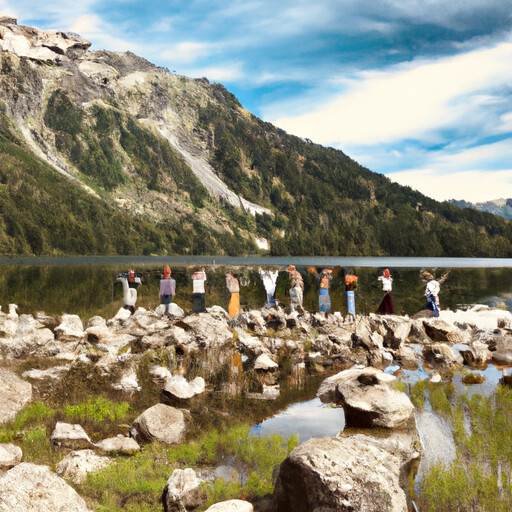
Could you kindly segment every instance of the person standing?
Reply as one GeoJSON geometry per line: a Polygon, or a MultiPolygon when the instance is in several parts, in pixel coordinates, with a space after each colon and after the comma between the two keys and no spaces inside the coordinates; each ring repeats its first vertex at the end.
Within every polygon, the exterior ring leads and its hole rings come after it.
{"type": "Polygon", "coordinates": [[[128,273],[122,273],[117,276],[116,282],[122,282],[123,292],[124,308],[128,310],[133,314],[135,311],[135,306],[137,299],[137,289],[141,284],[141,278],[136,275],[134,270],[130,269],[128,273]]]}
{"type": "Polygon", "coordinates": [[[236,317],[240,314],[240,307],[239,286],[239,282],[236,276],[231,273],[226,273],[226,285],[230,294],[230,299],[228,307],[228,311],[229,315],[232,319],[236,317]]]}
{"type": "Polygon", "coordinates": [[[392,284],[393,278],[391,277],[389,269],[385,268],[382,275],[377,278],[382,284],[382,291],[384,292],[384,296],[377,310],[377,314],[393,314],[394,310],[392,294],[392,284]]]}
{"type": "Polygon", "coordinates": [[[199,313],[206,312],[205,299],[205,281],[207,280],[207,276],[203,267],[199,270],[194,271],[192,275],[193,285],[193,292],[192,296],[193,302],[193,306],[192,313],[199,313]]]}
{"type": "Polygon", "coordinates": [[[303,308],[303,295],[304,285],[303,281],[302,276],[296,269],[295,265],[288,265],[285,270],[288,272],[291,283],[291,287],[289,291],[290,295],[290,308],[291,312],[292,312],[299,308],[302,310],[303,308]]]}
{"type": "Polygon", "coordinates": [[[440,313],[440,307],[439,296],[441,285],[447,278],[450,272],[448,271],[437,281],[430,272],[424,270],[420,272],[420,277],[426,285],[425,292],[427,299],[426,309],[433,311],[433,317],[439,317],[440,313]]]}
{"type": "Polygon", "coordinates": [[[332,269],[328,268],[325,268],[319,273],[315,267],[308,267],[307,269],[310,273],[314,274],[316,278],[319,285],[319,311],[327,316],[330,310],[331,306],[331,302],[329,292],[330,285],[332,278],[332,269]]]}
{"type": "Polygon", "coordinates": [[[263,282],[266,291],[267,299],[265,307],[271,308],[276,306],[275,293],[276,289],[276,285],[279,272],[278,270],[273,271],[271,270],[263,270],[260,266],[259,270],[259,274],[263,282]]]}
{"type": "Polygon", "coordinates": [[[170,313],[170,305],[174,299],[176,287],[176,282],[171,276],[171,270],[169,265],[165,265],[163,277],[160,281],[160,303],[165,305],[164,314],[169,315],[170,313]]]}

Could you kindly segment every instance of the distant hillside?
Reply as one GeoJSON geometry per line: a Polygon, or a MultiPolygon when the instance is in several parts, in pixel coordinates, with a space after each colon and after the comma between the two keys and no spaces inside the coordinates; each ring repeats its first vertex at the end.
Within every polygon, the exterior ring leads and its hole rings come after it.
{"type": "Polygon", "coordinates": [[[342,152],[291,136],[249,113],[222,85],[176,75],[132,54],[89,50],[90,43],[75,35],[18,26],[15,20],[2,18],[0,24],[0,254],[249,254],[268,249],[269,254],[447,256],[512,256],[512,224],[495,216],[434,201],[363,167],[342,152]]]}
{"type": "Polygon", "coordinates": [[[507,199],[499,199],[485,202],[473,203],[461,200],[449,200],[450,203],[460,208],[471,208],[480,211],[494,214],[502,217],[508,220],[512,220],[512,197],[507,199]]]}

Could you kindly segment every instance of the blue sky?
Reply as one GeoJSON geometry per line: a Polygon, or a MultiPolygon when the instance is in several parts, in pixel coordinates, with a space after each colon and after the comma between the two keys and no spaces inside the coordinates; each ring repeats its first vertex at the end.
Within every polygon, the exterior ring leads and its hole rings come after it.
{"type": "Polygon", "coordinates": [[[176,73],[223,83],[252,113],[292,133],[341,150],[365,166],[437,199],[457,198],[476,202],[512,196],[512,0],[279,0],[174,0],[164,1],[54,0],[47,2],[28,0],[0,0],[0,13],[18,17],[18,23],[42,28],[74,31],[93,43],[91,49],[133,52],[176,73]]]}

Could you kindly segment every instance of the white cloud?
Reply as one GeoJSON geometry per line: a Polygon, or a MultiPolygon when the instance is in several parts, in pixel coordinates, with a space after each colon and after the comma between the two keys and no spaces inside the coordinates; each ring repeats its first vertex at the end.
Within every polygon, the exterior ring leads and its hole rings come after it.
{"type": "Polygon", "coordinates": [[[426,137],[441,128],[455,127],[462,121],[473,124],[472,118],[479,107],[478,102],[468,102],[468,97],[473,94],[479,95],[484,91],[512,84],[512,44],[507,41],[492,48],[478,50],[455,56],[430,61],[422,60],[393,67],[386,71],[363,72],[357,79],[348,81],[340,80],[340,88],[348,86],[347,91],[322,104],[311,105],[310,113],[294,117],[282,117],[275,119],[274,123],[291,133],[306,137],[323,144],[340,146],[384,143],[409,138],[426,137]]]}
{"type": "Polygon", "coordinates": [[[210,43],[187,41],[183,41],[176,44],[172,47],[166,49],[159,54],[160,58],[174,63],[179,62],[179,63],[183,62],[190,63],[200,58],[208,56],[219,51],[220,45],[214,43],[210,43]]]}
{"type": "Polygon", "coordinates": [[[462,199],[473,202],[481,202],[504,197],[512,197],[512,169],[508,169],[497,171],[481,170],[458,172],[440,176],[436,169],[413,170],[386,174],[390,179],[400,184],[409,186],[430,197],[441,201],[451,199],[462,199]]]}

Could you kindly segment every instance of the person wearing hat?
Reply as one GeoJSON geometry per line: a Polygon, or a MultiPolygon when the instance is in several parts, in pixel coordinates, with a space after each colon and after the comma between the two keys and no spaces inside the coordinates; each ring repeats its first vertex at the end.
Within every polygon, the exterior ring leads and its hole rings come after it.
{"type": "Polygon", "coordinates": [[[192,296],[193,302],[193,306],[192,313],[199,313],[206,312],[205,299],[205,281],[207,280],[207,276],[204,268],[199,269],[201,270],[197,270],[192,273],[193,287],[193,292],[192,296]]]}
{"type": "Polygon", "coordinates": [[[393,314],[394,311],[392,295],[392,284],[393,278],[391,277],[389,269],[385,268],[382,275],[377,278],[382,284],[382,291],[384,292],[384,296],[377,310],[377,314],[393,314]]]}
{"type": "Polygon", "coordinates": [[[175,295],[176,286],[176,282],[171,276],[171,270],[168,264],[164,269],[163,277],[160,281],[160,303],[165,306],[164,310],[164,314],[169,315],[170,313],[170,305],[172,302],[175,295]]]}
{"type": "Polygon", "coordinates": [[[288,272],[291,283],[291,287],[289,291],[290,295],[290,309],[292,312],[299,308],[303,309],[303,295],[304,285],[303,281],[302,276],[296,269],[295,265],[289,265],[284,269],[288,272]]]}
{"type": "Polygon", "coordinates": [[[137,299],[137,289],[141,282],[141,278],[136,275],[134,270],[130,269],[128,273],[122,273],[117,276],[116,282],[121,282],[123,287],[123,292],[124,308],[129,310],[132,315],[135,311],[135,306],[137,299]]]}
{"type": "Polygon", "coordinates": [[[315,275],[319,284],[319,311],[327,316],[330,310],[331,306],[331,302],[329,292],[330,285],[332,278],[332,269],[328,268],[324,268],[319,274],[315,267],[308,267],[307,270],[315,275]]]}
{"type": "Polygon", "coordinates": [[[226,285],[230,294],[230,299],[229,303],[228,310],[229,315],[232,319],[238,316],[240,312],[239,282],[236,276],[231,273],[226,273],[226,285]]]}
{"type": "Polygon", "coordinates": [[[451,271],[447,271],[439,280],[436,280],[430,272],[424,270],[420,272],[420,277],[425,284],[426,282],[425,296],[426,294],[427,300],[426,309],[433,310],[433,317],[439,317],[440,311],[439,296],[441,285],[446,279],[451,271]]]}

